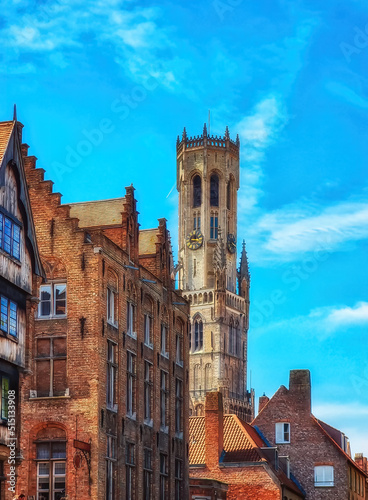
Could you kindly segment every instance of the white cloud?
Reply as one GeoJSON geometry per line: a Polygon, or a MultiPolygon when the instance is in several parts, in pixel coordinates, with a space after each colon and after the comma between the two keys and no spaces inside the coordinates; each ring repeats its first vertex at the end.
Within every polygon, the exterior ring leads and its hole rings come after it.
{"type": "Polygon", "coordinates": [[[336,329],[342,326],[352,326],[359,325],[368,324],[368,302],[359,302],[353,307],[345,307],[333,309],[328,315],[325,320],[327,325],[330,325],[330,328],[336,329]]]}

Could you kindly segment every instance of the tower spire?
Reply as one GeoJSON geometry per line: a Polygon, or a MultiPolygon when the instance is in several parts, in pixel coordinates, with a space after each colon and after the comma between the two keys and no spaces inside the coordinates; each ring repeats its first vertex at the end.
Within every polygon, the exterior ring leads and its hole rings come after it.
{"type": "Polygon", "coordinates": [[[14,104],[13,113],[13,121],[17,121],[17,113],[16,104],[14,104]]]}
{"type": "Polygon", "coordinates": [[[242,247],[242,249],[240,261],[239,275],[240,283],[245,277],[249,282],[250,278],[248,260],[245,240],[243,240],[242,247]]]}

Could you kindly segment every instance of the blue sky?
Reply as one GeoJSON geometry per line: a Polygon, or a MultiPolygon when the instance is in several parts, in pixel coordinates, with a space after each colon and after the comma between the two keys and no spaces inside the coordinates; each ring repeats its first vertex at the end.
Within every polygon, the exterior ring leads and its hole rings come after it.
{"type": "Polygon", "coordinates": [[[367,351],[368,301],[367,294],[368,272],[367,260],[368,216],[366,169],[368,155],[367,110],[368,11],[362,0],[329,1],[269,0],[258,1],[220,0],[155,3],[111,0],[84,2],[79,0],[5,1],[0,18],[1,120],[11,119],[13,102],[17,102],[19,119],[24,123],[24,140],[63,196],[63,202],[120,197],[126,185],[135,184],[142,227],[154,227],[158,217],[167,217],[177,255],[177,210],[175,141],[185,125],[189,135],[199,134],[211,109],[211,132],[222,135],[227,124],[233,137],[239,132],[241,143],[241,187],[239,191],[239,217],[238,240],[246,239],[252,277],[249,343],[249,369],[257,395],[272,395],[281,384],[288,385],[288,370],[307,367],[312,371],[313,409],[316,416],[343,430],[351,439],[353,451],[368,454],[368,364],[367,351]]]}

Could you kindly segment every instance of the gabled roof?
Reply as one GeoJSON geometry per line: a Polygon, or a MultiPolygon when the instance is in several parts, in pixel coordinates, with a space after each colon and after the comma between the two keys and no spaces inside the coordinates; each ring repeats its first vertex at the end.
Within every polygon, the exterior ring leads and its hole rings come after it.
{"type": "Polygon", "coordinates": [[[119,198],[95,201],[72,203],[66,204],[70,206],[70,217],[74,217],[79,219],[79,227],[89,228],[96,227],[108,227],[122,225],[122,213],[124,210],[124,205],[125,197],[119,198]]]}
{"type": "Polygon", "coordinates": [[[322,421],[318,420],[314,415],[311,415],[311,417],[314,422],[321,431],[330,441],[347,460],[352,465],[360,472],[365,475],[368,480],[368,474],[366,474],[350,456],[345,452],[328,431],[328,428],[335,430],[333,431],[341,432],[336,429],[330,426],[322,421]]]}
{"type": "Polygon", "coordinates": [[[10,139],[15,123],[15,121],[8,121],[4,122],[0,122],[0,167],[10,139]]]}
{"type": "Polygon", "coordinates": [[[139,230],[139,256],[147,255],[151,255],[156,254],[156,249],[157,235],[158,229],[157,228],[153,229],[149,229],[139,230]]]}
{"type": "MultiPolygon", "coordinates": [[[[245,423],[240,420],[236,415],[231,414],[223,416],[224,428],[224,455],[222,461],[223,463],[246,462],[261,462],[262,458],[257,448],[266,446],[255,430],[245,423]]],[[[189,449],[189,464],[194,465],[205,464],[205,416],[191,416],[189,419],[189,434],[190,438],[189,449]]]]}

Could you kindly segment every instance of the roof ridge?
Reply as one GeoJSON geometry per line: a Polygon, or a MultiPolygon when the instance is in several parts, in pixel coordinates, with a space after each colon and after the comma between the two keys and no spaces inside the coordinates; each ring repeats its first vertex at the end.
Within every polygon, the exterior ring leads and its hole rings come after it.
{"type": "Polygon", "coordinates": [[[12,121],[4,122],[0,122],[0,126],[4,124],[12,124],[12,126],[8,133],[8,135],[5,145],[4,143],[4,148],[1,148],[0,146],[0,163],[1,165],[6,151],[8,147],[9,143],[15,127],[15,123],[16,123],[13,119],[12,121]],[[1,152],[1,149],[3,149],[3,152],[1,152]]]}

